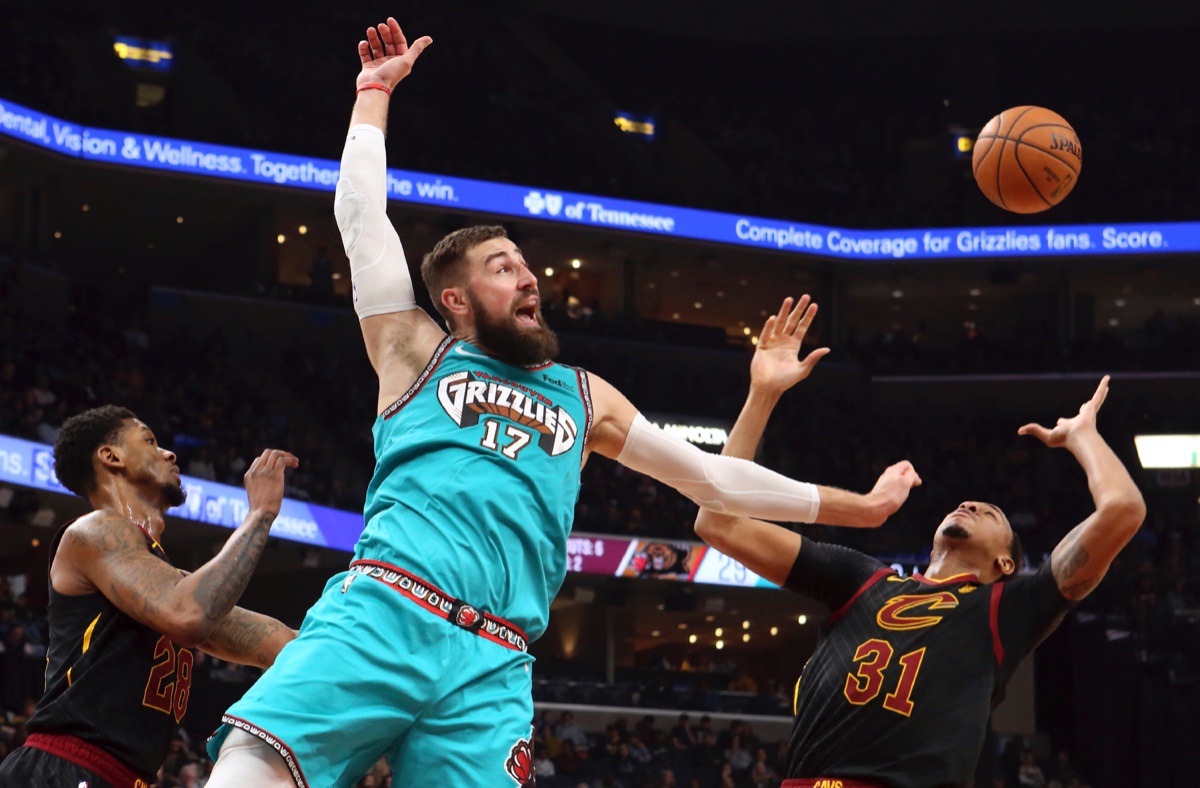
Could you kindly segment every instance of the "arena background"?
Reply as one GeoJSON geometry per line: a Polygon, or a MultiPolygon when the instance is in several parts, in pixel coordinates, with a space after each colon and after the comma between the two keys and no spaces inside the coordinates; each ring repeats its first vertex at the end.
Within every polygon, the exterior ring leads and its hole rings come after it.
{"type": "MultiPolygon", "coordinates": [[[[911,572],[924,566],[934,525],[964,497],[994,501],[1007,510],[1035,565],[1091,505],[1084,478],[1067,455],[1016,437],[1017,425],[1072,413],[1105,372],[1114,380],[1099,426],[1144,490],[1149,517],[1101,586],[1031,658],[995,718],[976,783],[1193,786],[1200,640],[1197,443],[1163,468],[1144,468],[1134,436],[1200,433],[1200,194],[1193,50],[1200,16],[1193,6],[889,3],[874,0],[833,7],[751,0],[735,7],[677,2],[362,5],[274,8],[218,3],[147,7],[131,1],[84,7],[13,0],[0,23],[0,518],[0,754],[18,742],[44,666],[47,544],[56,526],[87,508],[57,485],[46,449],[67,415],[110,400],[134,408],[178,454],[193,495],[164,537],[173,560],[189,569],[210,558],[238,518],[240,469],[266,445],[294,450],[305,464],[289,483],[289,506],[242,603],[297,625],[328,576],[346,564],[370,470],[374,382],[347,299],[348,269],[332,217],[332,177],[353,98],[354,47],[365,25],[390,13],[436,42],[394,97],[389,139],[391,214],[413,263],[444,233],[468,223],[503,221],[538,273],[547,316],[562,336],[563,358],[608,377],[643,410],[714,451],[738,412],[757,329],[785,296],[810,292],[822,307],[812,341],[835,351],[779,408],[758,459],[795,477],[864,490],[888,461],[911,458],[926,482],[901,513],[877,532],[806,528],[805,534],[855,546],[911,572]],[[991,115],[1018,103],[1051,107],[1073,123],[1086,151],[1079,185],[1062,206],[1031,218],[1002,213],[979,193],[970,174],[970,141],[991,115]]],[[[827,610],[769,585],[694,540],[692,506],[672,491],[599,458],[586,467],[567,576],[537,654],[538,753],[556,765],[544,785],[716,785],[729,762],[737,785],[778,785],[779,742],[790,728],[791,689],[827,610]],[[678,713],[709,717],[713,740],[678,727],[678,713]]],[[[169,759],[161,785],[190,785],[204,774],[200,742],[255,672],[199,658],[185,739],[169,759]]]]}

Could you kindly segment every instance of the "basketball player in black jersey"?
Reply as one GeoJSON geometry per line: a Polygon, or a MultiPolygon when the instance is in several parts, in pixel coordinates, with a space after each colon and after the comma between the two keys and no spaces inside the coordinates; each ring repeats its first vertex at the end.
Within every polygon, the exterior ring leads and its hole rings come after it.
{"type": "MultiPolygon", "coordinates": [[[[936,530],[927,574],[904,579],[875,559],[843,547],[816,542],[773,524],[701,511],[694,527],[703,540],[775,583],[823,602],[832,610],[796,690],[796,715],[783,788],[810,786],[956,786],[970,781],[984,739],[989,716],[1019,662],[1055,627],[1072,605],[1096,588],[1115,556],[1138,530],[1146,513],[1142,497],[1126,470],[1096,430],[1096,415],[1107,395],[1108,376],[1073,418],[1059,420],[1053,429],[1029,423],[1017,431],[1071,452],[1085,471],[1096,511],[1064,537],[1040,571],[1020,576],[1021,546],[1004,513],[994,504],[966,500],[946,516],[936,530]]],[[[779,395],[806,377],[827,349],[815,350],[801,361],[797,350],[817,310],[805,295],[793,310],[790,298],[764,327],[752,364],[751,391],[724,452],[750,459],[779,395]]],[[[920,481],[911,465],[901,462],[884,473],[920,481]]]]}
{"type": "Polygon", "coordinates": [[[160,544],[166,510],[185,501],[175,454],[158,446],[152,431],[127,409],[107,405],[73,416],[64,425],[55,447],[56,472],[63,485],[91,502],[94,511],[63,526],[51,544],[48,660],[45,693],[28,724],[29,739],[0,764],[0,786],[7,788],[143,788],[152,783],[189,703],[194,648],[228,661],[267,667],[296,633],[275,619],[235,607],[261,554],[282,501],[285,469],[298,466],[297,458],[286,452],[267,449],[244,474],[250,511],[217,556],[190,575],[172,566],[160,544]]]}

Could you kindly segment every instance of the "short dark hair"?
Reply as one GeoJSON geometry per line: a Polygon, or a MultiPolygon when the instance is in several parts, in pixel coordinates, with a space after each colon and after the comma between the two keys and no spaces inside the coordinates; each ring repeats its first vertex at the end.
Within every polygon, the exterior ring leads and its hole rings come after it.
{"type": "Polygon", "coordinates": [[[59,480],[70,491],[85,498],[96,488],[96,478],[92,459],[97,449],[106,444],[115,442],[127,421],[136,418],[135,414],[127,408],[113,405],[104,405],[78,414],[68,419],[63,425],[54,446],[55,470],[59,480]]]}
{"type": "Polygon", "coordinates": [[[468,251],[478,245],[492,239],[508,237],[504,227],[497,225],[474,225],[454,231],[439,241],[431,251],[424,256],[421,266],[421,276],[435,307],[444,317],[448,318],[441,301],[441,292],[450,285],[456,275],[460,273],[459,269],[468,251]]]}

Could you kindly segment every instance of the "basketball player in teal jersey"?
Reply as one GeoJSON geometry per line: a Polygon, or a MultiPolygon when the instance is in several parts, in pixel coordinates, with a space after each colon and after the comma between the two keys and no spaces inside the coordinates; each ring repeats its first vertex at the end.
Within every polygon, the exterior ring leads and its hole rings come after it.
{"type": "Polygon", "coordinates": [[[424,259],[420,272],[450,335],[417,307],[401,241],[387,219],[384,133],[391,93],[431,41],[427,36],[409,46],[393,18],[358,44],[362,67],[335,200],[335,213],[351,265],[355,308],[380,387],[374,433],[377,469],[366,494],[365,526],[349,570],[332,578],[293,642],[243,699],[229,709],[208,747],[218,761],[209,786],[350,786],[385,754],[400,785],[477,786],[532,785],[530,642],[546,628],[549,606],[565,575],[566,546],[583,463],[592,451],[662,480],[705,507],[750,516],[866,527],[877,525],[902,506],[916,477],[907,463],[889,470],[869,494],[858,495],[789,480],[748,462],[708,454],[652,427],[622,395],[595,374],[552,362],[558,343],[541,316],[537,279],[502,227],[469,227],[446,236],[424,259]]]}

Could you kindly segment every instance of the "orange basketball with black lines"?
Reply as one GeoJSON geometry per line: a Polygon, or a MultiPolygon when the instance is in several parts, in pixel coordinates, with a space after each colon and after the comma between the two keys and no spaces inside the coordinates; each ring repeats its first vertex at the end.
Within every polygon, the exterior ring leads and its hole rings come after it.
{"type": "Polygon", "coordinates": [[[1026,214],[1041,212],[1061,202],[1076,185],[1081,170],[1082,148],[1078,135],[1066,120],[1053,111],[1038,106],[1019,106],[1004,111],[992,118],[980,132],[973,150],[972,163],[975,180],[986,197],[999,207],[1012,212],[1026,214]]]}

